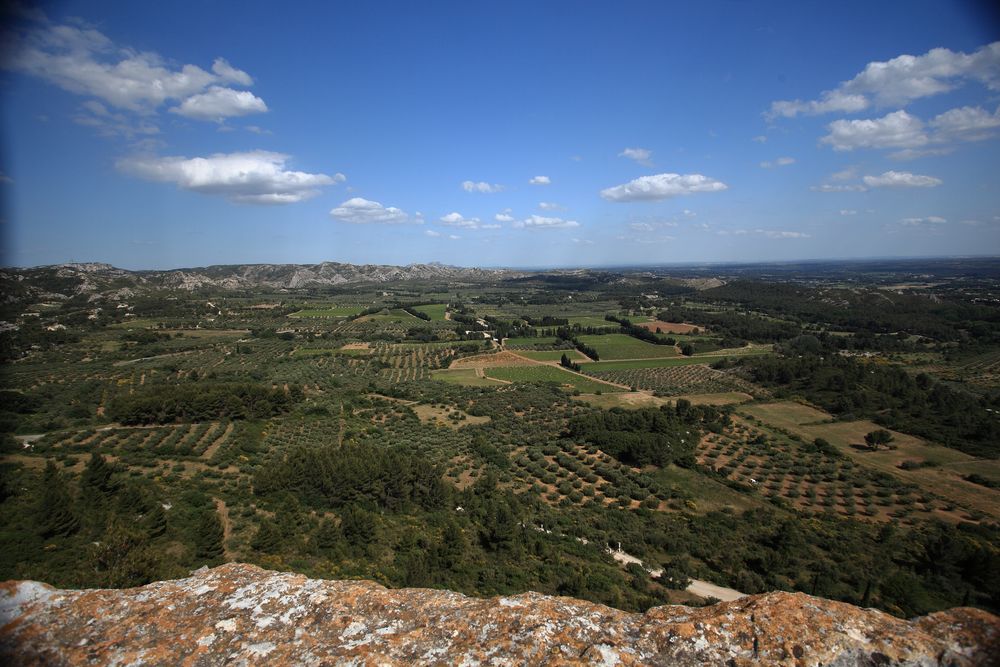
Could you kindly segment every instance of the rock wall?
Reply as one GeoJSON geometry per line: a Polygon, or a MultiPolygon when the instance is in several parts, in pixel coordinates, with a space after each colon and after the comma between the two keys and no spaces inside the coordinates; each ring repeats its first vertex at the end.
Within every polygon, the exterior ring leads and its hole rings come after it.
{"type": "Polygon", "coordinates": [[[0,658],[4,664],[33,665],[231,665],[434,664],[761,665],[991,665],[1000,660],[1000,618],[976,609],[954,609],[907,621],[875,611],[804,595],[780,592],[748,597],[703,608],[663,606],[638,615],[579,600],[530,593],[481,600],[446,591],[423,589],[390,590],[372,582],[313,580],[300,575],[267,571],[242,563],[197,571],[189,578],[124,590],[60,590],[30,581],[0,583],[0,658]]]}

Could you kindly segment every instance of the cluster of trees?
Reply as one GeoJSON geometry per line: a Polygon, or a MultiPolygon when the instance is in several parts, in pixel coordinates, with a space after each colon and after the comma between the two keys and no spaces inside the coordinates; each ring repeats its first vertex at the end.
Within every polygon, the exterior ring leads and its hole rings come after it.
{"type": "Polygon", "coordinates": [[[786,340],[801,334],[801,327],[793,323],[763,317],[751,313],[745,309],[717,311],[708,311],[678,305],[669,307],[658,314],[658,319],[670,322],[693,322],[722,336],[726,347],[739,347],[750,341],[769,343],[786,340]]]}
{"type": "Polygon", "coordinates": [[[600,361],[600,356],[596,349],[580,340],[576,336],[574,331],[566,328],[561,328],[556,331],[557,336],[560,340],[565,341],[572,345],[576,349],[594,361],[600,361]]]}
{"type": "Polygon", "coordinates": [[[560,363],[563,367],[567,368],[576,372],[581,372],[581,367],[579,363],[573,362],[565,353],[561,355],[560,363]]]}
{"type": "Polygon", "coordinates": [[[826,323],[836,328],[866,334],[890,334],[901,331],[929,337],[938,341],[964,340],[970,337],[984,343],[1000,343],[1000,311],[993,306],[954,299],[931,298],[927,295],[888,293],[882,290],[819,289],[792,283],[739,280],[700,293],[699,298],[760,310],[803,323],[826,323]]]}
{"type": "Polygon", "coordinates": [[[365,505],[396,512],[415,506],[427,510],[442,508],[448,497],[448,489],[442,481],[442,473],[423,457],[393,448],[346,444],[341,447],[295,447],[259,468],[253,479],[254,492],[262,496],[287,491],[293,492],[306,504],[320,508],[335,508],[350,504],[365,505]]]}
{"type": "Polygon", "coordinates": [[[723,417],[722,413],[711,406],[692,406],[686,399],[680,399],[675,406],[634,410],[613,409],[575,417],[568,422],[567,432],[569,436],[597,445],[602,450],[626,464],[634,466],[656,465],[661,467],[671,463],[687,466],[694,465],[694,452],[704,422],[718,423],[723,417]]]}
{"type": "Polygon", "coordinates": [[[33,578],[64,586],[130,587],[182,574],[193,566],[219,564],[223,553],[223,530],[212,499],[198,492],[187,493],[167,510],[161,500],[161,492],[151,480],[126,475],[124,470],[93,452],[78,478],[60,470],[51,458],[40,474],[5,466],[0,469],[0,502],[4,503],[0,512],[0,571],[4,578],[33,578]],[[164,557],[169,544],[172,556],[164,557]]]}
{"type": "Polygon", "coordinates": [[[882,426],[914,434],[975,456],[1000,457],[1000,425],[993,411],[1000,410],[1000,392],[980,396],[952,388],[924,373],[912,375],[903,368],[836,355],[801,354],[793,356],[762,356],[740,360],[753,380],[766,386],[801,395],[837,415],[870,418],[882,426]]]}
{"type": "Polygon", "coordinates": [[[171,384],[144,388],[132,395],[122,395],[115,398],[108,407],[107,414],[112,419],[126,425],[204,421],[224,419],[258,419],[267,418],[286,412],[303,397],[302,389],[296,385],[287,390],[248,382],[200,382],[184,384],[171,384]]]}

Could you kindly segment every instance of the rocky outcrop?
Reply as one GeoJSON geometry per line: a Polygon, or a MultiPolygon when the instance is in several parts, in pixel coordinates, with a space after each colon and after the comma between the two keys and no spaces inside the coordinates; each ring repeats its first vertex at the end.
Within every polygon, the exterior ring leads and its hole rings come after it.
{"type": "Polygon", "coordinates": [[[35,582],[6,582],[0,586],[0,656],[6,664],[223,665],[441,664],[756,665],[988,665],[1000,655],[1000,618],[976,609],[954,609],[905,622],[883,613],[795,593],[769,593],[703,608],[666,605],[638,615],[574,599],[534,594],[478,599],[446,591],[423,589],[390,590],[372,582],[313,580],[301,575],[273,572],[241,563],[195,572],[191,577],[127,590],[60,590],[35,582]]]}

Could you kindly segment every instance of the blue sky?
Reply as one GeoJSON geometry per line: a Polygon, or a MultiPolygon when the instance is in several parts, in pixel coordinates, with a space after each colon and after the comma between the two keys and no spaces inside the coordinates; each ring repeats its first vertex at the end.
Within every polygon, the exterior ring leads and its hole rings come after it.
{"type": "Polygon", "coordinates": [[[447,263],[470,266],[556,266],[1000,253],[1000,24],[981,4],[953,2],[857,3],[478,2],[226,3],[63,2],[21,11],[9,26],[0,74],[4,264],[24,266],[72,261],[103,261],[127,268],[165,268],[251,262],[447,263]]]}

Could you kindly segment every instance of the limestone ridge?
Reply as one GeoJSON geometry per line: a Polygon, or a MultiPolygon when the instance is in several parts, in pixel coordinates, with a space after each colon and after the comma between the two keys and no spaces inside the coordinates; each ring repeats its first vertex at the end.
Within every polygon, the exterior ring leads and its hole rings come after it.
{"type": "Polygon", "coordinates": [[[579,600],[532,593],[478,600],[452,592],[426,589],[387,589],[373,582],[316,580],[301,575],[274,572],[241,563],[199,570],[186,579],[159,582],[128,590],[60,590],[31,581],[0,583],[0,658],[7,664],[36,665],[114,664],[119,665],[223,665],[432,664],[767,665],[991,665],[1000,660],[1000,619],[982,610],[960,608],[906,621],[878,612],[796,593],[773,592],[702,608],[663,606],[638,615],[579,600]]]}

